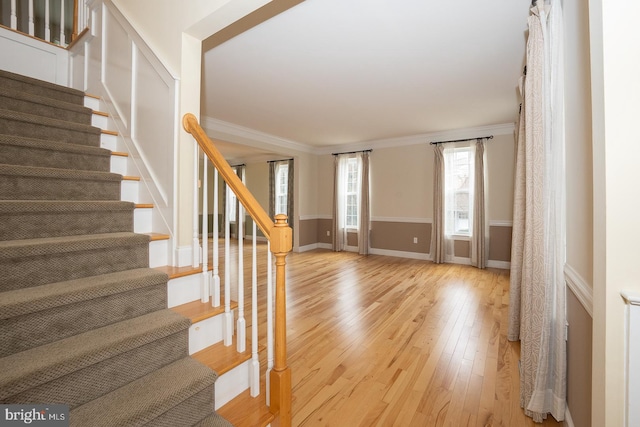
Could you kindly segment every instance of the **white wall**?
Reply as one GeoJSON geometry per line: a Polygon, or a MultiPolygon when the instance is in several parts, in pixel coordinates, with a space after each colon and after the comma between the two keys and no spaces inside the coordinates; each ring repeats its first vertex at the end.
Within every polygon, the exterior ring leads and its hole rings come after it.
{"type": "Polygon", "coordinates": [[[634,196],[638,180],[637,176],[640,142],[636,125],[640,114],[640,104],[634,101],[640,99],[640,82],[637,77],[637,71],[640,67],[640,39],[637,35],[637,17],[640,13],[640,3],[621,0],[590,0],[589,5],[590,51],[591,58],[594,185],[593,298],[594,302],[593,319],[593,365],[592,426],[623,426],[625,418],[625,308],[620,292],[624,290],[640,293],[640,249],[636,243],[640,238],[640,228],[635,214],[640,208],[640,198],[634,196]]]}

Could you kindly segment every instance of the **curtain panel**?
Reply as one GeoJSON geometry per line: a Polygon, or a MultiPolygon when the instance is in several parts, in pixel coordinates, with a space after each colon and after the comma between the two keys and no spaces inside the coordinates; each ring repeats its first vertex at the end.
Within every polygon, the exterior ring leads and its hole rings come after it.
{"type": "Polygon", "coordinates": [[[431,253],[431,260],[435,263],[445,263],[445,244],[444,221],[444,204],[445,200],[444,191],[444,147],[439,144],[434,145],[434,186],[433,199],[434,210],[432,227],[430,251],[431,253]]]}
{"type": "Polygon", "coordinates": [[[289,227],[293,230],[294,226],[294,165],[294,159],[290,159],[287,161],[288,165],[287,190],[287,209],[288,223],[289,227]]]}
{"type": "Polygon", "coordinates": [[[269,170],[269,183],[268,181],[269,189],[269,217],[274,221],[275,214],[275,210],[276,200],[275,202],[276,194],[276,188],[275,190],[276,182],[276,176],[277,162],[273,161],[268,162],[269,170]]]}
{"type": "Polygon", "coordinates": [[[550,412],[559,422],[564,419],[566,400],[565,284],[563,272],[565,256],[564,105],[563,101],[564,83],[562,40],[562,10],[560,0],[551,0],[550,4],[532,7],[528,21],[529,27],[526,58],[527,70],[521,85],[523,98],[518,134],[510,286],[510,298],[508,339],[521,341],[521,404],[527,415],[540,423],[550,412]]]}
{"type": "Polygon", "coordinates": [[[359,217],[358,246],[359,254],[364,255],[369,255],[370,245],[369,239],[370,235],[370,213],[369,174],[369,166],[370,152],[363,152],[358,154],[359,159],[361,163],[360,186],[359,217]]]}
{"type": "Polygon", "coordinates": [[[482,269],[486,268],[488,257],[488,241],[487,212],[485,200],[485,195],[486,189],[485,185],[486,181],[485,179],[486,171],[484,166],[485,160],[484,142],[482,138],[478,138],[475,145],[473,190],[473,205],[471,245],[471,265],[482,269]]]}

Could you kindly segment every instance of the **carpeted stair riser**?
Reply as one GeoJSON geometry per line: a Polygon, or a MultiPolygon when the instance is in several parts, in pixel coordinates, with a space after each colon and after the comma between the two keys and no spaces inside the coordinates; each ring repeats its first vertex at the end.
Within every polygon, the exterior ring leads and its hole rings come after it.
{"type": "Polygon", "coordinates": [[[53,99],[57,99],[61,101],[81,105],[83,104],[84,97],[84,93],[80,91],[39,80],[0,70],[0,86],[13,90],[32,94],[53,99]]]}
{"type": "Polygon", "coordinates": [[[5,164],[51,168],[109,172],[110,170],[111,152],[106,149],[46,140],[0,135],[0,164],[5,164]]]}
{"type": "Polygon", "coordinates": [[[120,191],[122,176],[117,174],[103,172],[83,171],[49,168],[41,168],[25,166],[0,165],[0,199],[7,200],[120,200],[120,191]]]}
{"type": "Polygon", "coordinates": [[[133,229],[133,213],[135,205],[129,202],[111,201],[96,202],[92,201],[0,201],[0,240],[14,240],[90,234],[97,234],[129,231],[133,229]]]}
{"type": "Polygon", "coordinates": [[[68,103],[58,100],[18,91],[13,90],[0,86],[0,109],[3,109],[56,119],[74,123],[89,125],[91,124],[92,110],[81,105],[68,103]]]}
{"type": "Polygon", "coordinates": [[[3,273],[0,277],[0,292],[75,279],[131,269],[148,267],[149,240],[148,236],[129,233],[112,233],[87,236],[77,236],[0,242],[0,269],[3,273]]]}
{"type": "Polygon", "coordinates": [[[88,125],[84,125],[23,113],[0,109],[0,134],[2,134],[64,142],[74,144],[98,147],[100,146],[100,137],[101,131],[97,128],[88,125]]]}
{"type": "MultiPolygon", "coordinates": [[[[166,355],[184,355],[187,351],[188,329],[190,321],[166,309],[120,322],[8,356],[0,359],[0,367],[4,375],[0,380],[0,404],[15,400],[11,397],[19,394],[23,395],[29,391],[55,381],[65,381],[64,377],[83,371],[80,375],[72,378],[80,382],[76,385],[68,381],[67,385],[82,389],[100,388],[102,393],[107,393],[122,386],[124,381],[132,376],[139,379],[138,371],[145,371],[145,365],[163,366],[174,361],[167,359],[166,355]],[[122,373],[115,373],[116,369],[124,370],[122,373]],[[111,373],[112,377],[104,377],[106,373],[111,373]],[[94,380],[103,383],[93,385],[94,380]]],[[[63,392],[60,384],[52,388],[63,392]]]]}
{"type": "Polygon", "coordinates": [[[198,423],[193,426],[195,427],[232,427],[234,426],[225,419],[216,413],[214,413],[202,420],[198,423]]]}
{"type": "Polygon", "coordinates": [[[118,277],[125,274],[115,273],[107,276],[114,276],[112,281],[103,281],[101,275],[62,283],[43,285],[47,290],[40,291],[39,287],[26,288],[4,293],[5,297],[0,306],[0,342],[4,343],[0,350],[0,357],[2,357],[97,328],[166,308],[167,304],[166,276],[162,274],[142,276],[130,279],[123,277],[118,284],[118,277]],[[48,299],[37,300],[38,293],[52,292],[48,299]],[[92,289],[92,282],[104,282],[100,288],[92,289]]]}
{"type": "Polygon", "coordinates": [[[217,377],[214,372],[190,358],[184,358],[146,377],[133,382],[122,388],[74,410],[70,412],[71,426],[113,427],[122,426],[186,426],[195,424],[213,410],[213,385],[217,377]],[[192,411],[197,412],[196,420],[186,419],[182,420],[176,419],[175,413],[169,412],[177,404],[190,406],[192,411]],[[200,400],[199,392],[211,393],[209,404],[194,408],[191,399],[200,400]],[[110,408],[118,408],[117,412],[110,408]]]}
{"type": "Polygon", "coordinates": [[[211,385],[199,392],[194,394],[147,424],[156,427],[173,427],[182,425],[187,426],[191,426],[199,422],[210,414],[214,406],[213,398],[215,393],[214,384],[211,385]]]}
{"type": "Polygon", "coordinates": [[[0,401],[7,404],[24,402],[56,404],[65,404],[73,408],[80,406],[146,375],[188,355],[188,332],[185,330],[157,340],[95,364],[83,369],[77,370],[47,383],[41,384],[0,401]]]}

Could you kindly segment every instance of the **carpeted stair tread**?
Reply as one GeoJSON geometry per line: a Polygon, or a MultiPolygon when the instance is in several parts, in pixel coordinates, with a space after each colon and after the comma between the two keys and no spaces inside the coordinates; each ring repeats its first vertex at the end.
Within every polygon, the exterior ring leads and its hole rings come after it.
{"type": "MultiPolygon", "coordinates": [[[[177,361],[159,370],[137,380],[98,399],[94,400],[71,411],[70,416],[70,426],[116,427],[120,426],[167,425],[167,421],[161,423],[154,420],[161,417],[177,405],[187,400],[191,397],[210,388],[213,395],[213,385],[217,377],[214,371],[188,357],[177,361]]],[[[181,424],[172,425],[193,425],[186,419],[181,419],[181,424]]],[[[213,402],[209,410],[213,412],[213,402]]]]}
{"type": "Polygon", "coordinates": [[[119,233],[110,233],[90,235],[67,236],[35,239],[30,239],[7,241],[0,241],[0,261],[13,258],[43,256],[58,253],[76,252],[108,248],[139,245],[148,243],[150,238],[146,235],[129,232],[121,232],[119,233]]]}
{"type": "Polygon", "coordinates": [[[4,109],[0,109],[0,134],[8,134],[25,137],[44,139],[91,146],[100,146],[101,129],[90,125],[71,122],[19,112],[4,109]]]}
{"type": "Polygon", "coordinates": [[[55,168],[70,168],[108,172],[110,167],[111,151],[100,147],[74,144],[64,142],[0,134],[0,164],[6,164],[55,168]]]}
{"type": "Polygon", "coordinates": [[[152,269],[134,269],[114,273],[4,292],[0,301],[0,342],[4,342],[0,349],[0,357],[2,357],[97,328],[166,308],[167,302],[167,276],[152,269]]]}
{"type": "Polygon", "coordinates": [[[135,206],[132,202],[116,201],[71,201],[49,200],[0,200],[0,240],[15,240],[87,234],[97,234],[130,231],[133,227],[133,213],[135,206]]]}
{"type": "Polygon", "coordinates": [[[215,413],[210,415],[206,418],[197,423],[194,427],[233,427],[233,425],[228,421],[217,413],[215,413]]]}
{"type": "Polygon", "coordinates": [[[72,103],[76,103],[82,105],[84,98],[84,93],[75,89],[62,86],[56,84],[10,72],[4,70],[0,70],[0,85],[4,87],[35,94],[72,103]]]}
{"type": "Polygon", "coordinates": [[[166,274],[153,269],[141,268],[111,273],[63,282],[52,283],[36,287],[19,289],[2,293],[2,299],[0,299],[0,319],[7,319],[11,317],[33,313],[57,307],[89,300],[144,287],[166,284],[168,278],[166,274]]]}
{"type": "Polygon", "coordinates": [[[0,241],[0,274],[0,291],[7,291],[76,279],[130,269],[148,267],[149,263],[149,236],[125,232],[55,237],[6,241],[0,241]]]}
{"type": "Polygon", "coordinates": [[[70,169],[50,168],[15,165],[0,164],[0,175],[11,176],[17,176],[32,177],[52,179],[79,180],[105,181],[122,182],[122,175],[109,172],[76,170],[70,169]]]}
{"type": "Polygon", "coordinates": [[[0,401],[13,395],[64,376],[136,348],[187,329],[190,325],[189,320],[166,309],[96,329],[5,357],[0,359],[0,401]]]}
{"type": "Polygon", "coordinates": [[[76,103],[71,103],[60,100],[9,88],[10,87],[0,86],[0,109],[5,109],[50,118],[89,125],[91,124],[92,110],[76,103]]]}
{"type": "Polygon", "coordinates": [[[51,200],[55,199],[70,200],[120,200],[121,190],[122,175],[108,172],[65,169],[12,165],[0,164],[0,200],[51,200]]]}
{"type": "Polygon", "coordinates": [[[0,202],[0,215],[24,213],[47,213],[51,214],[73,212],[89,212],[105,210],[118,211],[129,211],[135,208],[135,204],[131,202],[121,201],[76,201],[72,200],[68,201],[64,200],[4,200],[0,202]]]}

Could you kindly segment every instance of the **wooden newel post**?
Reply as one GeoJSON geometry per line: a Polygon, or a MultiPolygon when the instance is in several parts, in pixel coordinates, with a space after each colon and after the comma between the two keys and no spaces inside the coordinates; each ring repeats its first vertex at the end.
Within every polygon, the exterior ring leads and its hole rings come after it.
{"type": "Polygon", "coordinates": [[[276,284],[275,335],[275,358],[274,367],[270,374],[270,408],[272,413],[280,412],[280,426],[285,427],[290,427],[292,418],[291,407],[292,402],[291,387],[291,372],[286,359],[287,352],[286,347],[286,299],[285,274],[286,256],[292,249],[292,230],[287,224],[287,216],[279,213],[275,218],[275,225],[272,229],[270,238],[271,250],[276,260],[276,284]]]}

